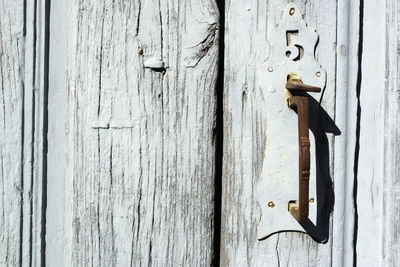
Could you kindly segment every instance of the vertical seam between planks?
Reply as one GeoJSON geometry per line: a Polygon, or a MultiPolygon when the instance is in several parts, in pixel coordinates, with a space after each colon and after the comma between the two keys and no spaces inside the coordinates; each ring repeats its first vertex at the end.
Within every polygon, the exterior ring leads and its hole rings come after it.
{"type": "MultiPolygon", "coordinates": [[[[22,79],[22,101],[21,124],[21,171],[20,182],[21,186],[20,207],[20,236],[19,259],[19,263],[22,264],[23,260],[23,245],[24,237],[23,239],[24,213],[24,197],[23,199],[24,193],[24,163],[25,157],[24,153],[25,145],[24,147],[25,137],[25,92],[26,88],[25,83],[25,73],[22,79]]],[[[27,0],[23,0],[23,27],[24,49],[24,53],[26,53],[26,36],[27,14],[27,0]]],[[[26,62],[24,57],[23,65],[25,69],[26,62]]]]}
{"type": "Polygon", "coordinates": [[[224,133],[223,122],[223,105],[224,83],[224,55],[225,21],[225,0],[216,0],[219,12],[219,29],[218,52],[219,50],[218,59],[218,72],[215,92],[216,100],[216,122],[214,130],[215,157],[214,198],[214,227],[213,250],[212,266],[220,266],[221,237],[222,193],[223,156],[223,137],[224,133]]]}
{"type": "Polygon", "coordinates": [[[37,18],[38,14],[37,9],[37,0],[34,1],[33,21],[33,25],[32,29],[33,31],[32,36],[33,40],[32,53],[33,51],[32,60],[32,77],[33,81],[32,88],[33,89],[31,103],[32,103],[31,108],[31,140],[30,161],[31,159],[30,166],[30,177],[29,200],[29,208],[30,212],[29,217],[29,266],[32,266],[33,256],[32,244],[33,234],[33,201],[34,180],[35,146],[35,119],[36,101],[36,97],[35,93],[36,89],[36,80],[35,82],[37,63],[37,18]]]}
{"type": "Polygon", "coordinates": [[[44,12],[43,16],[44,21],[43,30],[44,45],[43,52],[43,119],[42,139],[43,141],[42,148],[42,189],[41,202],[42,206],[41,213],[41,237],[40,235],[41,243],[41,265],[42,267],[46,266],[46,221],[47,199],[47,164],[48,142],[47,135],[48,137],[48,103],[49,81],[49,55],[50,25],[50,18],[51,0],[44,0],[44,12]]]}
{"type": "Polygon", "coordinates": [[[358,55],[358,68],[356,88],[357,106],[356,129],[356,142],[355,146],[354,167],[354,181],[353,192],[354,214],[354,222],[353,245],[353,266],[356,267],[357,265],[357,247],[358,225],[358,208],[357,204],[358,186],[358,167],[360,144],[360,130],[361,112],[360,97],[362,81],[362,66],[363,44],[363,30],[364,8],[364,0],[360,0],[359,15],[359,32],[358,55]]]}

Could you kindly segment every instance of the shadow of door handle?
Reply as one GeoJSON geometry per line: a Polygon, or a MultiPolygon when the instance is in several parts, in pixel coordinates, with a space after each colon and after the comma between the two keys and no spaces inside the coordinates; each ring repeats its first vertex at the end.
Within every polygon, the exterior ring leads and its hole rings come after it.
{"type": "Polygon", "coordinates": [[[290,77],[289,78],[285,86],[289,91],[288,103],[290,108],[297,111],[298,117],[299,162],[299,196],[298,203],[289,202],[289,210],[290,212],[298,222],[303,222],[308,219],[309,207],[309,188],[310,166],[310,151],[309,128],[309,102],[308,97],[304,92],[320,92],[321,88],[303,84],[301,80],[290,77]]]}

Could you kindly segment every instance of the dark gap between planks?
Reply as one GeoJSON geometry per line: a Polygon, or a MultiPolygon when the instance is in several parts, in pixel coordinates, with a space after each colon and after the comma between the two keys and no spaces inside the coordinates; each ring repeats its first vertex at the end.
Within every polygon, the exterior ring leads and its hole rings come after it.
{"type": "Polygon", "coordinates": [[[217,81],[215,91],[217,101],[216,112],[216,125],[214,129],[215,155],[215,175],[214,220],[213,260],[212,262],[212,266],[220,266],[220,257],[221,235],[221,221],[222,199],[222,185],[223,163],[223,136],[224,132],[223,121],[223,102],[224,80],[224,43],[225,21],[225,0],[216,0],[218,7],[220,16],[219,25],[219,47],[218,70],[217,81]]]}
{"type": "Polygon", "coordinates": [[[357,204],[358,186],[358,167],[360,144],[360,132],[361,110],[360,97],[362,81],[362,67],[363,45],[363,31],[364,9],[364,0],[360,0],[359,15],[359,32],[358,55],[358,67],[356,88],[357,104],[357,110],[356,133],[356,139],[354,161],[354,177],[353,192],[354,214],[354,222],[353,245],[353,266],[356,267],[357,265],[357,248],[358,226],[358,208],[357,204]]]}

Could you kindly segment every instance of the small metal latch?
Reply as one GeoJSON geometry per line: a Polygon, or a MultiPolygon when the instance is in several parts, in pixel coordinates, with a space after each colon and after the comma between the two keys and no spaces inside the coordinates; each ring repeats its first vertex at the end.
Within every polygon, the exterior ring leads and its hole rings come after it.
{"type": "Polygon", "coordinates": [[[276,25],[272,25],[268,32],[268,39],[271,49],[270,57],[260,68],[258,75],[259,83],[265,103],[266,125],[266,141],[262,171],[257,183],[257,199],[260,209],[260,217],[257,228],[257,238],[263,239],[275,233],[285,231],[305,231],[302,225],[306,220],[316,225],[317,208],[316,185],[316,163],[313,133],[309,134],[309,101],[319,98],[318,92],[325,87],[326,79],[326,72],[317,61],[314,54],[318,39],[317,31],[307,26],[297,6],[291,2],[284,10],[281,21],[276,25]]]}

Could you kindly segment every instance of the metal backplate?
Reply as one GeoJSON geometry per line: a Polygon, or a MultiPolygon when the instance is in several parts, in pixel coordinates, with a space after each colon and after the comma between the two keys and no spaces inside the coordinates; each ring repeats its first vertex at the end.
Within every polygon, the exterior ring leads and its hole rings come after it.
{"type": "MultiPolygon", "coordinates": [[[[318,40],[317,30],[307,26],[298,7],[293,4],[288,4],[283,12],[281,21],[269,29],[268,38],[271,48],[271,53],[269,58],[261,67],[258,75],[259,83],[265,103],[266,121],[265,151],[262,171],[258,181],[257,190],[257,198],[261,213],[257,229],[257,238],[263,239],[276,232],[289,231],[306,231],[294,218],[288,210],[289,201],[296,201],[298,197],[298,168],[299,163],[298,134],[298,120],[297,115],[293,110],[289,109],[286,101],[287,93],[285,86],[289,74],[294,74],[301,79],[304,84],[324,88],[326,81],[326,72],[315,59],[315,51],[318,40]]],[[[313,132],[310,131],[311,152],[309,220],[315,225],[317,213],[316,174],[315,140],[313,132]]],[[[310,130],[318,112],[319,93],[310,93],[310,130]]]]}

